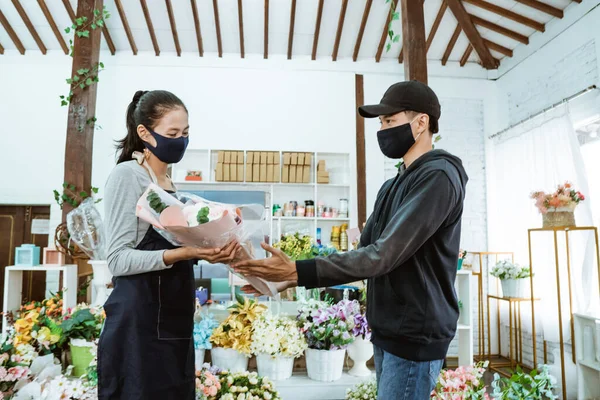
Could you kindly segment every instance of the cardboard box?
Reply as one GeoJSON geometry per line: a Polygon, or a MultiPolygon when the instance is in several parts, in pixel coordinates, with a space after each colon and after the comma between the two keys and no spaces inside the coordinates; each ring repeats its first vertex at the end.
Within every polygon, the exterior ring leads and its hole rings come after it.
{"type": "Polygon", "coordinates": [[[224,153],[226,152],[222,151],[218,151],[218,163],[223,163],[224,161],[224,153]]]}
{"type": "Polygon", "coordinates": [[[254,152],[249,152],[247,153],[246,164],[248,165],[252,165],[254,162],[254,152]]]}
{"type": "Polygon", "coordinates": [[[300,165],[295,168],[297,168],[296,177],[296,183],[302,183],[304,182],[303,177],[304,166],[300,165]]]}
{"type": "Polygon", "coordinates": [[[253,164],[252,169],[253,170],[252,175],[252,181],[255,182],[260,182],[260,165],[258,164],[253,164]]]}
{"type": "MultiPolygon", "coordinates": [[[[230,173],[230,181],[232,182],[236,182],[238,181],[237,174],[237,164],[231,164],[229,165],[230,173]]],[[[237,154],[236,155],[237,157],[237,154]]]]}
{"type": "Polygon", "coordinates": [[[284,183],[289,183],[289,172],[290,166],[288,165],[284,165],[281,172],[281,182],[284,183]]]}
{"type": "Polygon", "coordinates": [[[291,156],[291,165],[297,165],[298,163],[298,153],[292,153],[291,156]]]}
{"type": "Polygon", "coordinates": [[[291,153],[284,153],[283,158],[283,164],[286,165],[290,165],[291,163],[291,153]]]}
{"type": "Polygon", "coordinates": [[[304,165],[311,166],[312,162],[312,153],[305,153],[304,164],[304,165]]]}
{"type": "Polygon", "coordinates": [[[266,165],[267,163],[267,152],[261,152],[260,157],[260,164],[262,165],[266,165]]]}
{"type": "Polygon", "coordinates": [[[276,167],[272,164],[268,164],[270,165],[267,165],[267,182],[274,182],[274,167],[276,167]]]}
{"type": "MultiPolygon", "coordinates": [[[[303,183],[310,183],[311,179],[311,167],[306,165],[303,168],[303,183]]],[[[300,168],[299,166],[298,168],[300,168]]]]}
{"type": "Polygon", "coordinates": [[[237,157],[238,153],[236,152],[230,152],[230,163],[233,164],[237,164],[237,157]]]}
{"type": "Polygon", "coordinates": [[[290,165],[289,168],[289,178],[288,182],[291,183],[296,183],[297,171],[297,166],[295,165],[290,165]]]}
{"type": "Polygon", "coordinates": [[[222,182],[224,179],[224,168],[223,163],[219,162],[218,164],[217,162],[217,166],[215,174],[216,175],[215,180],[218,182],[222,182]]]}
{"type": "Polygon", "coordinates": [[[237,164],[237,181],[239,182],[243,182],[244,180],[244,165],[242,164],[237,164]]]}
{"type": "MultiPolygon", "coordinates": [[[[275,164],[277,165],[274,165],[274,177],[273,182],[278,183],[282,182],[281,181],[281,167],[279,164],[275,164]]],[[[289,171],[288,172],[289,174],[289,171]]]]}
{"type": "Polygon", "coordinates": [[[245,182],[253,182],[253,167],[251,164],[247,164],[246,166],[245,177],[245,182]]]}
{"type": "Polygon", "coordinates": [[[225,151],[224,154],[224,164],[230,164],[231,162],[231,152],[227,151],[225,151]]]}
{"type": "Polygon", "coordinates": [[[319,177],[326,178],[328,179],[329,177],[329,172],[327,171],[318,171],[317,174],[318,179],[319,177]]]}
{"type": "Polygon", "coordinates": [[[298,153],[298,156],[297,165],[304,165],[305,159],[305,154],[303,153],[298,153]]]}
{"type": "Polygon", "coordinates": [[[267,165],[265,164],[261,164],[260,167],[260,178],[259,182],[267,182],[267,165]]]}
{"type": "Polygon", "coordinates": [[[274,153],[270,152],[267,155],[267,164],[272,165],[274,164],[274,153]]]}
{"type": "Polygon", "coordinates": [[[223,181],[226,182],[230,182],[230,164],[224,164],[223,167],[223,181]]]}
{"type": "Polygon", "coordinates": [[[319,160],[317,166],[317,170],[320,171],[325,171],[326,169],[326,165],[325,160],[319,160]]]}
{"type": "Polygon", "coordinates": [[[317,181],[318,184],[328,184],[330,183],[329,178],[318,178],[317,181]]]}
{"type": "Polygon", "coordinates": [[[238,151],[237,156],[237,164],[244,164],[244,152],[242,151],[238,151]]]}

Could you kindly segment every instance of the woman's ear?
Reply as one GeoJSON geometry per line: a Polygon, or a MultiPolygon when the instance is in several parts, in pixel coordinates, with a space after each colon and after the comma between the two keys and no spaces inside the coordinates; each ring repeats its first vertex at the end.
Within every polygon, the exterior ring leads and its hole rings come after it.
{"type": "Polygon", "coordinates": [[[151,146],[156,147],[157,143],[155,139],[146,128],[144,125],[141,124],[137,126],[137,131],[138,135],[142,141],[143,141],[150,144],[151,146]]]}

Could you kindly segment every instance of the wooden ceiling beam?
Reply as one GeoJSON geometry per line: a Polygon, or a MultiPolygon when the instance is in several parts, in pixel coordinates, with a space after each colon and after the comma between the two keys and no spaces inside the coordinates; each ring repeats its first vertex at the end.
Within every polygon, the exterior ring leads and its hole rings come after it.
{"type": "Polygon", "coordinates": [[[41,52],[45,55],[47,53],[47,49],[28,16],[21,4],[19,0],[11,0],[14,6],[33,38],[41,52]]]}
{"type": "Polygon", "coordinates": [[[245,58],[245,52],[244,35],[243,14],[243,7],[242,0],[238,0],[237,3],[238,7],[238,18],[239,28],[240,48],[240,52],[241,58],[245,58]]]}
{"type": "Polygon", "coordinates": [[[146,0],[140,0],[141,5],[144,15],[148,29],[153,45],[156,57],[160,55],[160,50],[156,36],[152,21],[147,4],[146,0]]]}
{"type": "Polygon", "coordinates": [[[134,55],[137,55],[138,51],[131,29],[129,25],[127,17],[122,4],[120,0],[114,0],[118,12],[129,42],[131,48],[134,55]]]}
{"type": "Polygon", "coordinates": [[[460,66],[463,67],[465,66],[468,61],[473,50],[473,46],[470,44],[469,44],[466,49],[460,61],[460,66]]]}
{"type": "Polygon", "coordinates": [[[520,3],[555,17],[563,19],[564,15],[563,10],[537,0],[514,0],[520,3]]]}
{"type": "Polygon", "coordinates": [[[479,32],[472,21],[463,4],[460,0],[447,0],[448,6],[456,18],[460,27],[464,32],[480,59],[484,68],[489,69],[497,68],[497,65],[494,59],[479,32]]]}
{"type": "Polygon", "coordinates": [[[223,55],[222,42],[221,34],[220,21],[218,5],[218,0],[213,0],[213,5],[215,24],[217,39],[218,53],[218,57],[222,57],[223,55]]]}
{"type": "Polygon", "coordinates": [[[0,55],[3,54],[4,54],[4,48],[0,43],[0,55]]]}
{"type": "Polygon", "coordinates": [[[291,4],[290,21],[289,29],[288,42],[287,59],[290,60],[292,59],[293,42],[294,32],[295,23],[296,7],[296,0],[292,0],[291,4]]]}
{"type": "Polygon", "coordinates": [[[268,59],[269,28],[269,0],[265,0],[264,5],[264,59],[268,59]]]}
{"type": "Polygon", "coordinates": [[[427,39],[426,46],[426,52],[428,52],[433,41],[438,30],[444,15],[448,7],[446,0],[442,0],[442,3],[435,20],[433,24],[427,39]]]}
{"type": "Polygon", "coordinates": [[[510,49],[488,40],[484,40],[485,43],[487,47],[491,50],[497,51],[498,52],[506,56],[511,57],[513,56],[513,51],[510,49]]]}
{"type": "Polygon", "coordinates": [[[332,55],[332,60],[337,61],[338,52],[344,25],[346,12],[347,10],[348,0],[342,0],[340,12],[334,45],[334,49],[332,55]]]}
{"type": "Polygon", "coordinates": [[[69,55],[69,49],[55,21],[53,17],[44,0],[37,0],[38,4],[51,28],[65,55],[69,55]]]}
{"type": "Polygon", "coordinates": [[[322,16],[323,12],[324,0],[319,0],[314,34],[313,39],[313,43],[311,59],[316,60],[317,51],[318,47],[318,43],[320,31],[322,16]]]}
{"type": "Polygon", "coordinates": [[[194,22],[197,42],[199,54],[200,57],[203,57],[204,53],[200,22],[199,17],[196,0],[191,0],[191,4],[194,22]]]}
{"type": "MultiPolygon", "coordinates": [[[[104,25],[102,28],[102,32],[112,55],[115,55],[116,49],[113,41],[105,21],[104,25]]],[[[75,23],[76,16],[75,12],[72,7],[69,0],[62,0],[64,6],[70,18],[72,23],[75,23]]],[[[120,4],[119,0],[115,0],[115,4],[120,4]]],[[[137,55],[137,50],[133,53],[137,55]]]]}
{"type": "Polygon", "coordinates": [[[181,48],[179,40],[173,8],[171,0],[165,0],[169,19],[175,46],[177,54],[180,58],[181,54],[181,48]]]}
{"type": "Polygon", "coordinates": [[[398,2],[394,1],[390,1],[390,9],[386,17],[384,26],[383,27],[381,36],[377,52],[375,58],[376,62],[380,62],[385,44],[387,40],[389,31],[390,25],[392,21],[390,15],[396,10],[398,2]],[[395,8],[391,8],[395,6],[395,8]]]}
{"type": "Polygon", "coordinates": [[[460,24],[457,24],[457,25],[443,56],[442,61],[442,65],[446,65],[447,62],[457,41],[460,34],[462,30],[460,24]]]}
{"type": "Polygon", "coordinates": [[[524,44],[529,44],[529,39],[527,36],[523,35],[491,22],[471,14],[470,17],[474,24],[478,25],[501,34],[512,39],[524,44]]]}
{"type": "Polygon", "coordinates": [[[72,23],[74,23],[76,18],[76,15],[74,10],[73,9],[69,0],[62,0],[64,6],[70,18],[72,23]]]}
{"type": "Polygon", "coordinates": [[[367,0],[365,6],[362,19],[357,38],[353,54],[353,61],[357,60],[361,45],[366,25],[370,12],[373,0],[367,0]]]}
{"type": "Polygon", "coordinates": [[[402,34],[403,48],[406,54],[406,59],[404,65],[404,80],[416,80],[426,84],[428,81],[426,40],[425,35],[424,12],[423,2],[411,0],[401,0],[402,30],[402,34]]]}
{"type": "Polygon", "coordinates": [[[545,32],[545,25],[529,18],[523,16],[519,14],[496,5],[483,0],[463,0],[463,2],[472,4],[473,5],[514,21],[529,27],[538,31],[545,32]]]}
{"type": "Polygon", "coordinates": [[[0,22],[3,26],[16,47],[22,56],[23,55],[25,54],[25,49],[22,43],[13,29],[9,22],[6,18],[1,10],[0,11],[0,22]]]}

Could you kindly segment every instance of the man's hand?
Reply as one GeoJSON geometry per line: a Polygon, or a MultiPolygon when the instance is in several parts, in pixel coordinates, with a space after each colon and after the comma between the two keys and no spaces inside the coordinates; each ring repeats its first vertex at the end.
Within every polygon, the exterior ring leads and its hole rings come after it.
{"type": "MultiPolygon", "coordinates": [[[[297,286],[297,282],[285,281],[287,282],[279,282],[274,284],[276,289],[278,293],[280,293],[290,288],[296,287],[297,286]]],[[[253,295],[256,297],[259,297],[263,295],[251,285],[246,285],[241,288],[242,292],[243,290],[246,294],[253,295]]]]}
{"type": "Polygon", "coordinates": [[[268,258],[260,260],[247,260],[232,264],[233,269],[244,276],[258,277],[271,282],[283,282],[287,281],[296,282],[298,281],[295,262],[290,260],[288,256],[280,250],[272,247],[265,243],[261,243],[262,248],[273,255],[268,258]]]}

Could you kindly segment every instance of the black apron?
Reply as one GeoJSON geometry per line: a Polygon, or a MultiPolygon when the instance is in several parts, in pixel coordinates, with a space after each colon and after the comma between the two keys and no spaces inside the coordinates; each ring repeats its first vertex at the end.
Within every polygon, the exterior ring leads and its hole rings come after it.
{"type": "MultiPolygon", "coordinates": [[[[195,376],[193,334],[194,294],[193,261],[181,261],[164,270],[129,276],[113,278],[114,289],[104,306],[106,314],[106,321],[100,338],[98,350],[98,400],[195,400],[195,376]]],[[[143,239],[135,249],[152,251],[176,248],[150,226],[143,239]]]]}

